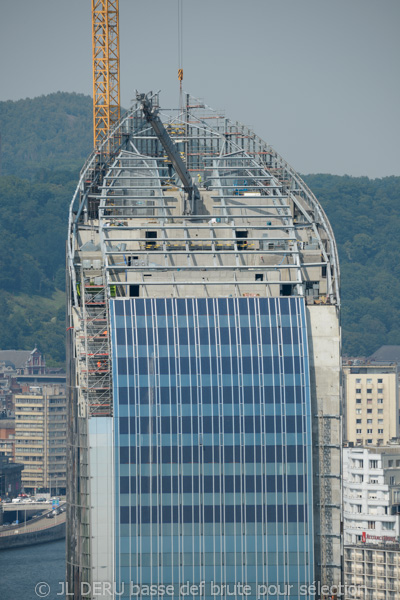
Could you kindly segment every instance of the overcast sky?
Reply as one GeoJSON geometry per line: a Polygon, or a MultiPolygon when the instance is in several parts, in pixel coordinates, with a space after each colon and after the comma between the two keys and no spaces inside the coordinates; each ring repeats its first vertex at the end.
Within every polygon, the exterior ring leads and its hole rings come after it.
{"type": "MultiPolygon", "coordinates": [[[[400,0],[183,0],[183,49],[184,89],[218,110],[225,109],[226,116],[252,127],[258,135],[273,146],[300,173],[327,173],[375,176],[400,175],[400,0]]],[[[91,19],[91,0],[2,0],[0,11],[0,100],[13,100],[61,91],[92,94],[91,19]]],[[[162,89],[161,104],[168,107],[178,105],[178,0],[120,0],[121,97],[123,106],[128,107],[135,90],[145,91],[162,89]]]]}

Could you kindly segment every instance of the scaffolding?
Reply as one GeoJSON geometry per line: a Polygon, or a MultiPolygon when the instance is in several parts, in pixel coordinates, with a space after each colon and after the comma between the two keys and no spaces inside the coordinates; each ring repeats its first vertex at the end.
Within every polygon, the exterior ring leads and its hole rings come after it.
{"type": "Polygon", "coordinates": [[[332,453],[336,451],[340,454],[341,450],[340,445],[332,443],[332,420],[340,420],[340,416],[325,414],[322,409],[318,413],[318,427],[319,479],[319,509],[320,515],[319,524],[321,586],[327,586],[331,590],[337,581],[335,577],[335,571],[340,572],[341,568],[341,564],[335,561],[335,555],[333,545],[334,538],[340,538],[339,532],[334,532],[333,519],[333,510],[341,512],[341,505],[334,502],[333,499],[332,480],[336,478],[340,478],[340,473],[332,473],[332,453]]]}
{"type": "Polygon", "coordinates": [[[82,334],[81,359],[83,365],[80,371],[82,375],[81,389],[85,396],[90,416],[112,416],[112,384],[108,322],[108,304],[106,300],[105,288],[102,276],[93,278],[82,276],[82,284],[80,288],[82,301],[82,325],[81,330],[82,334]]]}

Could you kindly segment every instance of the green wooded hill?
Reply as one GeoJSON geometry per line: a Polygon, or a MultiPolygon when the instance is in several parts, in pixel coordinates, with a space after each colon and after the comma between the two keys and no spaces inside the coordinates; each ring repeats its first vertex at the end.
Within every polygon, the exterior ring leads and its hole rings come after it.
{"type": "Polygon", "coordinates": [[[19,177],[32,179],[36,178],[41,169],[45,171],[56,169],[79,171],[93,147],[92,110],[92,99],[82,94],[72,94],[59,92],[50,95],[13,101],[0,102],[0,129],[2,146],[1,161],[1,175],[15,175],[19,177]]]}
{"type": "MultiPolygon", "coordinates": [[[[0,181],[0,348],[30,349],[36,344],[46,354],[49,364],[62,364],[65,358],[64,283],[65,247],[69,203],[77,183],[79,171],[92,147],[92,103],[90,98],[78,94],[58,93],[29,100],[0,102],[0,131],[2,138],[2,174],[0,181]]],[[[400,197],[400,176],[378,179],[358,178],[318,174],[303,177],[323,206],[335,232],[341,262],[343,350],[346,355],[368,355],[384,344],[400,344],[400,250],[399,246],[400,216],[398,208],[400,197]]]]}

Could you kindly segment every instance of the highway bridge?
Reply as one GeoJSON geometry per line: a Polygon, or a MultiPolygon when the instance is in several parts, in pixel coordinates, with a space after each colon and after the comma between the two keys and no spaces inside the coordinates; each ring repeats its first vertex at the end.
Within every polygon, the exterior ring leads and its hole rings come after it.
{"type": "MultiPolygon", "coordinates": [[[[34,544],[65,538],[65,530],[66,514],[63,512],[51,518],[47,518],[47,514],[52,511],[51,505],[42,503],[31,504],[21,504],[18,508],[19,513],[25,512],[25,506],[28,511],[35,511],[35,507],[39,506],[39,509],[44,511],[41,516],[26,521],[23,518],[21,523],[9,526],[4,526],[0,527],[0,550],[8,548],[34,544]]],[[[17,510],[16,505],[8,505],[5,513],[11,513],[12,509],[17,510]]]]}

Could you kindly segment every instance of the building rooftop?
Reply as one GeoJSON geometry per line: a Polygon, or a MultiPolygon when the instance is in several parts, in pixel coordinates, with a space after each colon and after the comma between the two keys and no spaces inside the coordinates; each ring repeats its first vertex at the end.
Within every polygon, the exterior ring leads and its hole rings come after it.
{"type": "Polygon", "coordinates": [[[369,361],[376,363],[390,363],[388,362],[400,364],[400,345],[383,345],[374,353],[369,357],[369,361]]]}
{"type": "MultiPolygon", "coordinates": [[[[73,269],[75,305],[82,287],[101,283],[103,256],[108,289],[114,296],[177,297],[304,296],[309,303],[337,304],[339,300],[339,275],[336,246],[329,223],[319,203],[300,178],[274,150],[243,125],[231,122],[188,95],[183,111],[158,111],[163,126],[199,191],[195,200],[188,200],[187,189],[151,126],[143,116],[141,103],[137,102],[121,121],[116,132],[126,142],[111,160],[97,151],[86,164],[70,211],[70,265],[73,269]],[[105,161],[101,185],[97,186],[96,177],[101,159],[105,161]]],[[[151,97],[152,108],[158,110],[158,96],[151,97]]]]}

